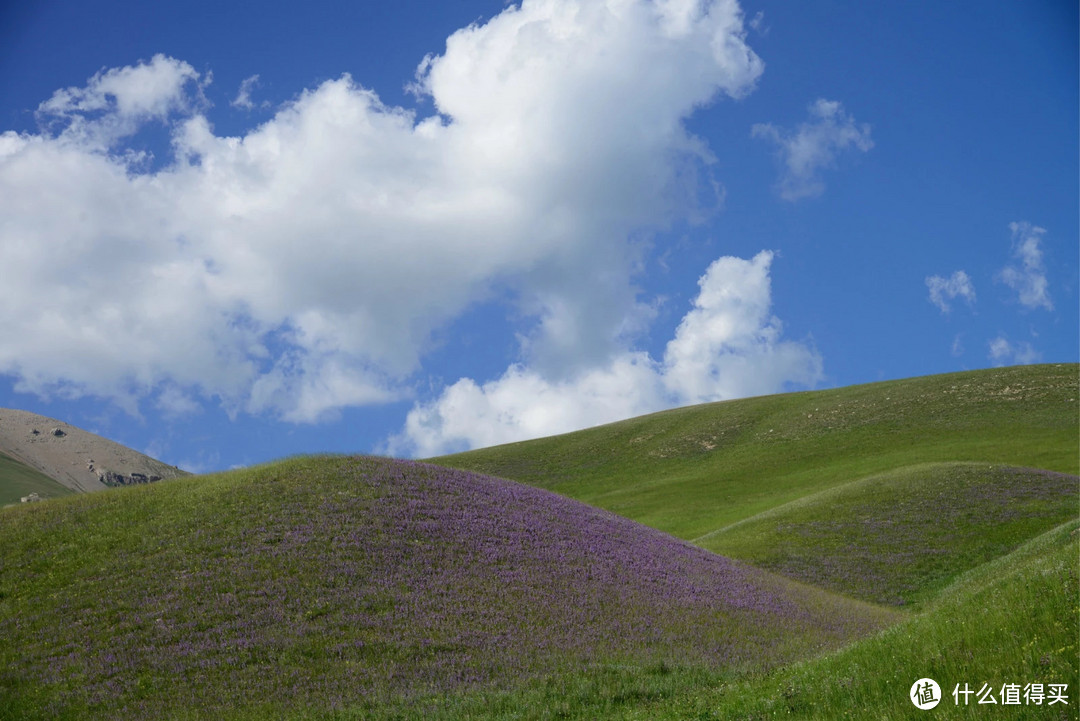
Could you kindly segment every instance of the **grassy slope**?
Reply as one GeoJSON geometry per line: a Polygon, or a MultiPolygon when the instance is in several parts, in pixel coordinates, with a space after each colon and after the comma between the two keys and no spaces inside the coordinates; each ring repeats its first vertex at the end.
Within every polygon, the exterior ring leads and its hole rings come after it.
{"type": "Polygon", "coordinates": [[[47,476],[3,454],[0,454],[0,506],[20,503],[21,498],[32,493],[38,493],[41,498],[52,498],[69,495],[73,492],[47,476]]]}
{"type": "Polygon", "coordinates": [[[335,719],[381,718],[410,719],[588,719],[746,721],[782,718],[821,720],[874,718],[884,721],[930,718],[961,719],[1076,719],[1080,685],[1077,657],[1080,653],[1080,580],[1077,559],[1080,554],[1080,522],[1074,520],[1039,536],[1010,554],[964,573],[921,612],[875,636],[857,642],[844,649],[767,673],[732,679],[698,667],[609,666],[532,682],[509,693],[473,692],[401,706],[363,714],[343,712],[335,719]],[[999,698],[1004,684],[1067,684],[1067,703],[1002,705],[999,698]],[[925,676],[937,680],[945,697],[934,711],[919,711],[907,698],[912,683],[925,676]],[[989,684],[998,705],[978,705],[974,695],[969,706],[958,705],[952,695],[955,686],[976,691],[989,684]]]}
{"type": "Polygon", "coordinates": [[[883,604],[906,605],[932,596],[962,572],[1009,553],[1028,540],[1076,516],[1080,499],[1080,476],[989,464],[954,463],[917,465],[855,481],[791,502],[694,541],[706,548],[832,591],[883,604]]]}
{"type": "Polygon", "coordinates": [[[469,469],[551,489],[687,539],[694,539],[793,500],[865,477],[923,463],[948,462],[1002,463],[1072,473],[1078,473],[1078,365],[1056,364],[957,373],[828,390],[753,398],[677,409],[560,436],[472,451],[431,460],[441,465],[469,469]]]}
{"type": "Polygon", "coordinates": [[[0,511],[0,718],[63,718],[274,717],[310,709],[398,707],[412,695],[470,688],[507,689],[533,677],[572,681],[589,668],[662,668],[678,664],[732,679],[837,647],[896,620],[897,613],[831,595],[714,555],[625,519],[530,487],[431,466],[375,458],[299,458],[243,471],[73,497],[0,511]]]}
{"type": "Polygon", "coordinates": [[[749,680],[703,695],[695,692],[674,703],[680,717],[694,707],[699,718],[768,718],[775,714],[811,719],[864,718],[868,709],[876,719],[918,718],[933,713],[936,717],[982,719],[1076,719],[1080,693],[1080,568],[1080,523],[1073,520],[1034,539],[1010,554],[968,571],[931,603],[927,611],[878,635],[843,650],[758,679],[749,680]],[[1068,704],[1004,706],[999,699],[1003,684],[1068,684],[1068,704]],[[912,683],[923,676],[937,680],[945,697],[934,712],[917,712],[906,697],[912,683]],[[977,705],[975,696],[967,708],[951,696],[955,687],[965,685],[977,691],[988,683],[999,705],[977,705]]]}
{"type": "MultiPolygon", "coordinates": [[[[696,606],[703,594],[691,592],[674,618],[639,592],[651,584],[617,584],[623,573],[610,563],[594,578],[595,562],[567,566],[555,540],[581,524],[575,516],[527,554],[516,540],[513,560],[495,552],[534,519],[533,509],[466,493],[455,514],[471,508],[489,521],[510,511],[519,531],[503,528],[477,558],[477,532],[432,521],[431,507],[402,526],[393,514],[371,512],[382,491],[358,493],[356,476],[301,460],[237,473],[63,500],[0,512],[0,670],[0,718],[33,717],[63,699],[71,716],[118,709],[131,715],[249,719],[464,718],[920,718],[906,697],[912,681],[925,675],[939,680],[947,700],[929,715],[948,718],[1077,718],[1080,532],[1076,520],[1043,534],[1061,515],[1079,511],[1068,477],[999,468],[1003,464],[1077,472],[1077,365],[993,370],[731,402],[672,411],[564,436],[440,459],[557,489],[708,545],[724,547],[791,574],[794,563],[849,569],[897,548],[899,527],[877,536],[858,524],[888,515],[929,532],[913,536],[915,564],[881,564],[883,584],[833,586],[872,598],[883,590],[919,604],[889,631],[795,665],[783,661],[838,642],[851,620],[863,619],[862,629],[898,614],[820,594],[805,610],[841,622],[833,631],[783,622],[771,637],[762,626],[748,635],[733,610],[696,606]],[[952,708],[952,685],[1069,683],[1067,715],[1061,706],[952,708]],[[325,573],[327,552],[349,538],[376,567],[400,568],[388,597],[325,573]],[[475,591],[424,630],[434,648],[388,611],[405,606],[413,618],[432,616],[428,598],[445,598],[425,585],[444,572],[447,589],[463,576],[475,591]],[[709,660],[724,635],[764,654],[767,671],[709,660]],[[354,639],[357,612],[382,624],[367,624],[363,654],[336,641],[354,639]],[[527,555],[543,582],[529,586],[513,573],[527,555]],[[253,646],[246,618],[276,631],[253,646]],[[445,686],[448,667],[482,683],[445,686]],[[613,587],[633,602],[602,603],[613,587]],[[235,696],[244,704],[231,712],[221,699],[235,696]],[[595,595],[575,595],[573,589],[594,583],[595,595]],[[563,634],[544,635],[551,624],[566,623],[563,634]],[[569,641],[584,632],[592,635],[583,647],[569,641]],[[238,594],[237,581],[262,592],[238,594]]],[[[648,548],[634,552],[667,587],[697,565],[648,548]]],[[[599,532],[587,543],[615,543],[597,558],[628,558],[623,537],[599,532]]],[[[809,601],[815,589],[772,579],[775,584],[809,601]]],[[[440,472],[428,466],[429,481],[409,481],[423,499],[440,472]]]]}
{"type": "MultiPolygon", "coordinates": [[[[734,678],[700,666],[664,664],[598,664],[528,680],[512,690],[479,689],[343,708],[331,713],[313,709],[299,712],[289,718],[347,721],[358,719],[516,719],[654,719],[717,721],[783,718],[832,720],[873,718],[888,721],[925,718],[972,719],[1075,719],[1079,681],[1076,660],[1080,635],[1080,584],[1076,560],[1080,552],[1080,523],[1074,520],[1040,536],[1010,554],[965,573],[922,611],[883,632],[836,652],[767,673],[734,678]],[[1006,683],[1068,683],[1068,704],[977,705],[975,696],[967,707],[955,703],[951,691],[958,685],[977,690],[988,683],[997,699],[1006,683]],[[935,678],[944,692],[943,702],[932,712],[918,711],[906,698],[912,682],[923,677],[935,678]]],[[[242,712],[228,718],[257,719],[259,714],[242,712]]]]}

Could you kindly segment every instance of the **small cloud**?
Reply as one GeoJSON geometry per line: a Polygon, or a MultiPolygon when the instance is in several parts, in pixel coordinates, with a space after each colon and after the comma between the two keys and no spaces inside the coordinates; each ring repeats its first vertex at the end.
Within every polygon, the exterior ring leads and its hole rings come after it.
{"type": "Polygon", "coordinates": [[[948,313],[950,309],[949,301],[957,297],[963,298],[970,306],[974,305],[976,297],[970,277],[962,270],[958,270],[947,279],[940,276],[930,276],[925,279],[929,292],[929,300],[941,309],[941,313],[948,313]]]}
{"type": "Polygon", "coordinates": [[[1031,311],[1040,307],[1052,311],[1053,305],[1048,292],[1048,282],[1040,245],[1045,229],[1023,221],[1010,224],[1013,242],[1013,256],[1016,262],[1005,267],[998,275],[999,279],[1018,293],[1018,299],[1023,306],[1031,311]]]}
{"type": "Polygon", "coordinates": [[[752,137],[772,140],[778,147],[777,153],[782,165],[781,176],[776,187],[782,198],[789,201],[821,195],[825,187],[820,171],[834,166],[839,153],[852,147],[865,153],[873,147],[870,126],[866,124],[856,125],[854,118],[843,111],[841,102],[818,99],[809,106],[810,120],[803,123],[793,132],[768,123],[752,126],[752,137]]]}
{"type": "MultiPolygon", "coordinates": [[[[259,75],[255,74],[242,81],[237,97],[229,104],[233,107],[250,111],[256,107],[256,104],[252,101],[251,96],[253,89],[259,86],[259,75]]],[[[264,101],[257,106],[263,108],[269,107],[269,102],[264,101]]]]}
{"type": "Polygon", "coordinates": [[[951,351],[953,356],[956,357],[963,355],[965,349],[964,348],[961,334],[958,334],[954,339],[951,351]]]}
{"type": "Polygon", "coordinates": [[[764,20],[765,12],[760,10],[749,20],[748,24],[759,36],[763,37],[767,35],[771,27],[764,24],[764,20]]]}
{"type": "Polygon", "coordinates": [[[1028,342],[1022,342],[1012,343],[1001,334],[989,342],[989,357],[997,366],[1012,365],[1026,365],[1036,363],[1041,359],[1041,354],[1028,342]]]}

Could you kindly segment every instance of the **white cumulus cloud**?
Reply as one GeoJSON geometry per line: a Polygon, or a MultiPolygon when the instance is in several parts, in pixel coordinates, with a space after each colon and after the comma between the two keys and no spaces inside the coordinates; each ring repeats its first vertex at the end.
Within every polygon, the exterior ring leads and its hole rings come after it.
{"type": "Polygon", "coordinates": [[[793,386],[811,387],[822,379],[822,358],[810,344],[781,340],[781,322],[771,314],[771,289],[769,270],[774,254],[765,250],[750,260],[724,256],[711,264],[699,282],[700,292],[667,346],[661,362],[642,352],[627,350],[573,377],[550,379],[534,369],[518,364],[510,367],[500,378],[481,384],[465,377],[446,389],[433,401],[416,404],[408,415],[403,431],[387,443],[389,453],[426,456],[561,433],[675,406],[778,392],[793,386]]]}
{"type": "Polygon", "coordinates": [[[737,99],[752,90],[763,64],[746,44],[741,12],[735,0],[620,1],[530,0],[448,37],[444,53],[423,59],[413,89],[435,115],[384,105],[375,92],[346,75],[306,90],[262,125],[236,138],[215,135],[201,91],[208,81],[184,61],[157,55],[151,61],[100,72],[83,87],[61,90],[38,108],[44,129],[38,134],[0,133],[0,336],[0,372],[14,376],[23,391],[111,397],[133,409],[145,399],[182,412],[187,399],[218,397],[230,412],[265,412],[309,422],[342,407],[401,398],[431,344],[432,334],[476,301],[507,292],[523,313],[526,357],[538,367],[574,375],[603,364],[648,317],[632,284],[641,256],[633,235],[698,210],[699,194],[688,178],[709,176],[712,157],[682,123],[694,110],[724,95],[737,99]],[[175,157],[147,171],[122,143],[148,122],[166,124],[175,157]]]}
{"type": "Polygon", "coordinates": [[[940,309],[942,313],[948,313],[951,309],[949,301],[958,297],[963,298],[970,306],[975,304],[976,296],[972,281],[965,271],[957,270],[948,279],[941,276],[929,276],[924,280],[928,288],[930,301],[940,309]]]}
{"type": "Polygon", "coordinates": [[[665,350],[663,372],[664,385],[682,403],[696,403],[777,392],[790,383],[809,387],[821,379],[822,370],[821,359],[813,349],[802,343],[781,340],[782,324],[771,312],[771,286],[769,271],[774,254],[764,250],[749,261],[733,257],[723,257],[713,263],[699,281],[700,291],[693,308],[683,319],[665,350]]]}
{"type": "Polygon", "coordinates": [[[102,151],[111,147],[119,140],[134,133],[141,124],[150,121],[163,121],[173,113],[193,110],[202,97],[191,92],[200,76],[188,63],[158,54],[147,63],[102,71],[94,75],[83,88],[70,87],[56,91],[50,99],[38,106],[38,118],[48,125],[62,128],[59,138],[85,150],[102,151]]]}
{"type": "Polygon", "coordinates": [[[821,195],[826,187],[821,177],[823,170],[831,168],[835,165],[838,154],[852,148],[864,152],[872,149],[871,128],[867,123],[857,124],[852,116],[844,111],[840,102],[818,99],[809,106],[810,119],[793,131],[780,128],[770,123],[755,124],[752,128],[752,137],[770,140],[777,146],[777,156],[781,165],[781,175],[776,188],[783,199],[790,201],[821,195]]]}
{"type": "Polygon", "coordinates": [[[1048,291],[1049,286],[1041,246],[1041,241],[1047,230],[1024,221],[1010,223],[1010,228],[1012,235],[1014,262],[1002,269],[998,276],[1004,283],[1017,292],[1019,301],[1025,308],[1032,310],[1040,308],[1052,311],[1053,305],[1048,291]]]}

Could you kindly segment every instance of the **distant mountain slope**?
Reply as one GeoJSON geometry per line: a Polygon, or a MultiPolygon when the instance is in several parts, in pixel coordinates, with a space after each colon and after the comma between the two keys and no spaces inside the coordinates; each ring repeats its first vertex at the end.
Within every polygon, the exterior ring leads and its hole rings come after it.
{"type": "Polygon", "coordinates": [[[36,494],[39,501],[70,494],[74,492],[42,473],[18,461],[0,453],[0,507],[19,503],[22,498],[32,498],[36,494]]]}
{"type": "Polygon", "coordinates": [[[964,372],[819,391],[750,398],[671,410],[568,434],[431,459],[436,464],[478,471],[552,489],[686,539],[697,538],[794,500],[868,476],[922,463],[977,462],[1014,465],[1077,474],[1080,439],[1080,365],[1055,364],[964,372]]]}
{"type": "Polygon", "coordinates": [[[297,458],[257,468],[7,509],[0,517],[0,692],[10,718],[221,718],[240,708],[245,718],[282,718],[285,709],[310,719],[347,707],[360,719],[366,704],[405,703],[411,695],[516,687],[531,678],[601,669],[690,666],[729,676],[773,667],[840,646],[895,621],[898,613],[830,594],[716,555],[639,524],[548,492],[515,483],[423,464],[362,457],[297,458]]]}
{"type": "MultiPolygon", "coordinates": [[[[26,411],[13,409],[0,409],[0,453],[52,479],[72,491],[85,492],[100,490],[111,486],[137,484],[159,479],[187,475],[186,472],[114,442],[61,421],[26,411]]],[[[0,484],[4,484],[5,476],[0,474],[0,484]]]]}

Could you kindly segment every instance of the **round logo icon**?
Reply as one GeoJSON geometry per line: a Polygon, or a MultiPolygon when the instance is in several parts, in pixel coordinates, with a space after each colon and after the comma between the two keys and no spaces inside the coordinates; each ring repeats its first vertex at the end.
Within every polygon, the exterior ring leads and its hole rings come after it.
{"type": "Polygon", "coordinates": [[[916,707],[922,710],[928,710],[937,706],[941,699],[941,691],[937,682],[929,678],[921,678],[912,685],[910,693],[910,698],[916,707]]]}

